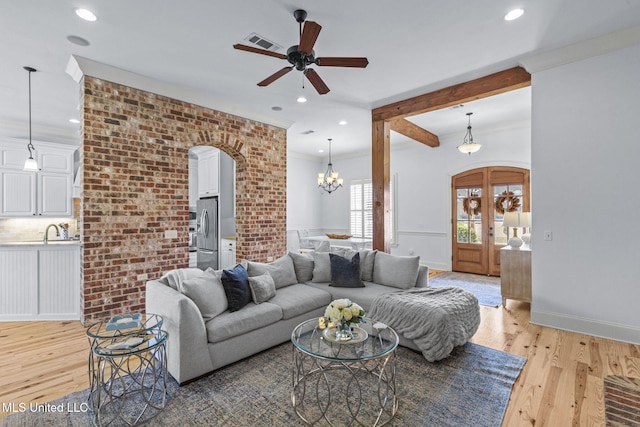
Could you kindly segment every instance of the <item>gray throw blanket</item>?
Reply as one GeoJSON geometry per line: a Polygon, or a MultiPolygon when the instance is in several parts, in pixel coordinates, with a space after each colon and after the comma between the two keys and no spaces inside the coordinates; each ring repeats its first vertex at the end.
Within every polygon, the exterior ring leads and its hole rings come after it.
{"type": "Polygon", "coordinates": [[[388,325],[407,339],[413,340],[427,360],[431,362],[446,358],[455,346],[464,345],[478,329],[480,322],[480,312],[477,298],[471,293],[456,287],[442,287],[434,288],[417,288],[379,295],[375,300],[367,316],[388,325]]]}

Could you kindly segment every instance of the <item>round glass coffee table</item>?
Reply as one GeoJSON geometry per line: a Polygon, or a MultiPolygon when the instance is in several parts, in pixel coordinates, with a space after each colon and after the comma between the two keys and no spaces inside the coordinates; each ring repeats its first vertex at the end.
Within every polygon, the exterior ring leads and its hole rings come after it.
{"type": "Polygon", "coordinates": [[[395,380],[397,337],[396,332],[388,326],[370,319],[354,328],[354,337],[348,341],[336,340],[331,327],[327,328],[320,317],[303,322],[292,331],[293,355],[293,371],[292,402],[297,415],[306,423],[310,425],[320,424],[333,426],[340,425],[380,426],[388,423],[395,416],[398,406],[395,380]]]}

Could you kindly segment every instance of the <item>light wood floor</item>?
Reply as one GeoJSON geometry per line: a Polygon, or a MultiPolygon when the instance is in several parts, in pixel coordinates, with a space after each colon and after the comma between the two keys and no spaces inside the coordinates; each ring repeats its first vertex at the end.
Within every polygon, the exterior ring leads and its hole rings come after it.
{"type": "MultiPolygon", "coordinates": [[[[526,357],[527,362],[514,387],[502,426],[604,426],[603,377],[614,374],[640,378],[640,346],[557,330],[530,324],[529,304],[508,300],[506,308],[481,307],[482,323],[472,342],[526,357]]],[[[0,403],[42,403],[88,387],[87,363],[89,346],[84,329],[79,322],[57,322],[16,322],[0,323],[0,403]]],[[[0,413],[0,419],[7,413],[0,413]]]]}

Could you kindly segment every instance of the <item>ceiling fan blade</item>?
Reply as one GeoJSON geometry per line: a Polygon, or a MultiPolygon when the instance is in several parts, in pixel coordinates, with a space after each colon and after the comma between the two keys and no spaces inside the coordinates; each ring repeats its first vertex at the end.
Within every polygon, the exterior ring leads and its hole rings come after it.
{"type": "Polygon", "coordinates": [[[346,67],[366,68],[369,63],[367,57],[320,57],[315,60],[316,65],[321,66],[346,67]]]}
{"type": "Polygon", "coordinates": [[[307,54],[310,54],[321,30],[321,26],[315,22],[311,21],[305,21],[298,49],[299,52],[307,54]]]}
{"type": "Polygon", "coordinates": [[[290,72],[294,67],[285,67],[280,70],[265,79],[257,84],[257,85],[262,87],[267,86],[286,74],[290,72]]]}
{"type": "Polygon", "coordinates": [[[320,77],[313,69],[307,68],[304,72],[305,76],[314,87],[318,93],[322,95],[327,93],[331,90],[328,87],[320,77]]]}
{"type": "Polygon", "coordinates": [[[281,59],[286,59],[287,57],[286,56],[282,54],[261,49],[245,45],[240,44],[236,44],[232,46],[237,50],[241,50],[249,52],[256,53],[281,59]]]}

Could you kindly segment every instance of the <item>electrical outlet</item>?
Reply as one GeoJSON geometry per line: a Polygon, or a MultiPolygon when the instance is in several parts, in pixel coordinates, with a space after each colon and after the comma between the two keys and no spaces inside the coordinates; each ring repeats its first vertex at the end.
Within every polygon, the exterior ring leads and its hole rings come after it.
{"type": "Polygon", "coordinates": [[[553,233],[550,231],[544,231],[544,240],[547,241],[552,241],[553,239],[553,233]]]}
{"type": "Polygon", "coordinates": [[[274,258],[273,256],[268,256],[267,258],[267,262],[273,262],[274,258]]]}
{"type": "Polygon", "coordinates": [[[165,237],[166,239],[170,239],[177,238],[177,230],[165,230],[165,237]]]}

